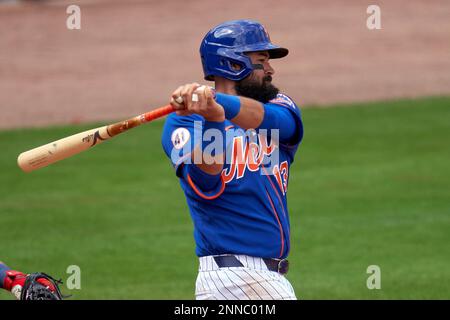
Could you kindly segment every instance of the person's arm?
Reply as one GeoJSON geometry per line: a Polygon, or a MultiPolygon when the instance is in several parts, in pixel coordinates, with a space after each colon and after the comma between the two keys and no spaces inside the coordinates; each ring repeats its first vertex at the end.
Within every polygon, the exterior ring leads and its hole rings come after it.
{"type": "Polygon", "coordinates": [[[221,177],[224,162],[225,138],[225,125],[224,121],[217,122],[209,121],[205,121],[202,128],[201,136],[205,138],[205,132],[214,133],[214,137],[211,142],[200,141],[196,146],[191,157],[191,163],[184,166],[183,171],[183,176],[197,194],[205,198],[209,196],[204,196],[202,191],[209,192],[216,190],[215,194],[218,194],[223,188],[221,177]],[[214,152],[212,152],[212,148],[205,150],[211,143],[215,145],[214,152]]]}
{"type": "MultiPolygon", "coordinates": [[[[27,274],[19,271],[13,270],[4,263],[0,261],[0,288],[4,289],[11,292],[15,295],[17,299],[20,299],[21,292],[27,278],[27,274]]],[[[46,279],[42,278],[39,278],[35,280],[49,289],[53,292],[57,291],[53,284],[46,279]]]]}
{"type": "MultiPolygon", "coordinates": [[[[181,86],[172,93],[171,104],[175,109],[178,115],[184,115],[197,114],[202,116],[205,120],[203,131],[213,128],[222,131],[224,137],[224,129],[225,113],[223,107],[214,100],[214,97],[211,89],[207,87],[198,88],[201,86],[197,83],[193,83],[181,86]],[[196,101],[192,99],[194,92],[197,98],[196,101]]],[[[224,160],[224,147],[212,156],[203,152],[205,145],[202,140],[202,145],[197,145],[192,155],[192,159],[196,166],[206,174],[219,176],[223,168],[224,160]]]]}
{"type": "Polygon", "coordinates": [[[1,261],[0,262],[0,288],[5,288],[4,286],[5,280],[7,276],[7,271],[11,270],[8,266],[1,261]]]}
{"type": "Polygon", "coordinates": [[[225,111],[225,117],[229,120],[236,124],[240,127],[246,129],[254,129],[258,127],[263,121],[265,112],[264,105],[260,102],[249,98],[216,92],[215,95],[215,99],[218,104],[222,105],[225,111]]]}
{"type": "Polygon", "coordinates": [[[161,141],[163,149],[173,166],[177,177],[182,178],[192,186],[207,193],[209,197],[220,181],[220,177],[223,158],[224,140],[220,140],[225,138],[224,122],[209,122],[204,120],[201,116],[196,114],[181,116],[174,114],[170,114],[167,118],[164,124],[161,137],[161,141]],[[204,164],[219,165],[219,172],[213,170],[209,173],[201,170],[197,164],[204,164]]]}
{"type": "Polygon", "coordinates": [[[220,119],[217,121],[209,121],[207,120],[203,123],[200,137],[202,137],[201,141],[196,145],[192,154],[192,165],[194,165],[204,172],[210,175],[216,175],[220,174],[223,168],[224,161],[225,135],[225,121],[220,119]],[[205,150],[212,142],[216,146],[214,154],[211,152],[205,152],[205,150]],[[215,137],[208,142],[202,139],[206,137],[205,133],[215,137]]]}
{"type": "Polygon", "coordinates": [[[297,127],[297,122],[295,118],[294,113],[287,108],[270,102],[265,104],[249,98],[231,95],[220,93],[216,93],[215,101],[224,107],[226,118],[236,124],[240,127],[246,129],[279,129],[280,142],[290,142],[295,135],[297,127]]]}

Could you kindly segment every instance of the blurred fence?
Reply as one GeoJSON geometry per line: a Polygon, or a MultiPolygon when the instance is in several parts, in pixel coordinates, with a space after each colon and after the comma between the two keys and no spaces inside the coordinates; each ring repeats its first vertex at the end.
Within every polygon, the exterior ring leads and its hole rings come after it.
{"type": "Polygon", "coordinates": [[[229,19],[250,18],[262,22],[268,30],[273,42],[288,47],[291,53],[284,59],[273,61],[275,70],[274,83],[302,105],[446,94],[450,92],[450,1],[378,1],[381,11],[381,30],[369,30],[366,25],[368,1],[353,0],[349,1],[274,1],[260,0],[216,2],[212,1],[111,1],[104,0],[65,1],[3,1],[0,7],[0,128],[48,125],[114,119],[135,115],[166,103],[172,90],[182,83],[203,80],[198,48],[203,35],[214,25],[229,19]],[[67,6],[77,4],[81,10],[81,30],[70,30],[66,28],[67,6]]]}

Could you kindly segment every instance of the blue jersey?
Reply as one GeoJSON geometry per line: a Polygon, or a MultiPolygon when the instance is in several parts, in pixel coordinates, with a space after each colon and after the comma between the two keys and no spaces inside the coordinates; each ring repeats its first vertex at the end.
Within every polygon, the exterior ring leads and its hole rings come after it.
{"type": "Polygon", "coordinates": [[[256,257],[269,258],[287,258],[290,248],[290,225],[287,204],[287,191],[290,165],[294,162],[294,156],[303,136],[303,128],[300,111],[294,102],[286,95],[278,94],[276,98],[268,102],[282,108],[288,108],[296,122],[296,133],[289,143],[276,143],[273,133],[257,130],[249,133],[227,119],[225,123],[226,137],[226,159],[221,176],[221,182],[212,190],[204,193],[186,173],[185,166],[191,166],[192,151],[197,142],[194,136],[198,135],[196,127],[205,120],[200,115],[180,116],[172,114],[167,117],[162,134],[162,145],[176,171],[181,187],[184,191],[194,226],[194,236],[196,243],[196,255],[203,256],[225,254],[243,254],[256,257]]]}

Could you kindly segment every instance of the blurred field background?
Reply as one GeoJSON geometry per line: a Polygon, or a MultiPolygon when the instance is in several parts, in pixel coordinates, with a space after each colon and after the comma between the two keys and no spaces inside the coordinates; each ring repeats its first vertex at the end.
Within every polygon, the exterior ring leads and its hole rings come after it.
{"type": "MultiPolygon", "coordinates": [[[[171,91],[184,82],[201,81],[201,66],[198,54],[198,43],[209,28],[227,19],[252,18],[265,23],[273,41],[292,49],[286,60],[274,61],[274,82],[302,106],[306,135],[291,170],[288,198],[291,216],[292,242],[290,279],[300,299],[450,299],[450,257],[448,252],[450,217],[450,3],[446,1],[378,1],[382,11],[382,30],[369,31],[366,27],[368,1],[245,1],[230,1],[219,10],[216,3],[204,1],[85,1],[0,1],[0,259],[12,267],[26,272],[44,271],[67,280],[66,268],[70,265],[81,266],[81,290],[62,290],[73,294],[72,299],[193,299],[197,265],[190,219],[182,192],[160,145],[161,121],[137,128],[93,150],[30,174],[21,173],[16,164],[17,155],[24,150],[103,124],[135,115],[166,103],[171,91]],[[66,6],[78,3],[82,12],[82,29],[70,31],[65,27],[66,6]],[[381,266],[381,290],[367,290],[368,265],[381,266]]],[[[0,299],[11,299],[10,294],[0,291],[0,299]]]]}

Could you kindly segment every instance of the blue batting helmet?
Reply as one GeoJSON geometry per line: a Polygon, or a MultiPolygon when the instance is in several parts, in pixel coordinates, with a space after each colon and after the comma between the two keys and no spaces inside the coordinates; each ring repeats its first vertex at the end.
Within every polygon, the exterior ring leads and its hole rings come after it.
{"type": "Polygon", "coordinates": [[[260,23],[250,20],[235,20],[223,23],[215,27],[208,32],[203,39],[200,48],[200,52],[204,73],[205,80],[214,80],[214,76],[220,76],[235,81],[241,80],[248,76],[253,70],[252,63],[249,57],[244,54],[247,52],[264,51],[268,51],[270,59],[282,58],[288,54],[288,49],[277,46],[271,43],[269,35],[265,29],[260,23]],[[239,71],[232,67],[231,62],[240,66],[239,71]]]}

